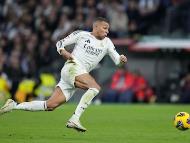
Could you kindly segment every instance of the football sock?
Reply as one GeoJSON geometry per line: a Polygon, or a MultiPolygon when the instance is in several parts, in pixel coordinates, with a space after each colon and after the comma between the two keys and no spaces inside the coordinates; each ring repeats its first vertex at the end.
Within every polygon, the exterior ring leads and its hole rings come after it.
{"type": "Polygon", "coordinates": [[[47,109],[46,102],[47,101],[33,101],[31,102],[25,102],[18,104],[14,107],[14,109],[19,110],[35,111],[45,111],[47,109]]]}
{"type": "Polygon", "coordinates": [[[81,99],[72,117],[72,118],[79,119],[82,114],[85,110],[90,104],[92,100],[99,92],[99,90],[95,88],[89,88],[84,94],[81,99]]]}

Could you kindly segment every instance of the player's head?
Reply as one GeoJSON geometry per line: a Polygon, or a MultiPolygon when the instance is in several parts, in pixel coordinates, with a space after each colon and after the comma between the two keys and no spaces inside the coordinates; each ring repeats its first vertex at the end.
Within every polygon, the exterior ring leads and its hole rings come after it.
{"type": "Polygon", "coordinates": [[[95,34],[95,36],[99,39],[104,39],[107,35],[109,32],[109,23],[107,19],[100,17],[96,18],[96,19],[93,23],[93,34],[95,34]]]}

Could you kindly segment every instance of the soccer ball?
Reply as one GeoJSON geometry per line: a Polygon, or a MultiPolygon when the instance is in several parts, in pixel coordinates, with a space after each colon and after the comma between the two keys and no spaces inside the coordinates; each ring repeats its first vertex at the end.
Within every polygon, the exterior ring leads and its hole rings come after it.
{"type": "Polygon", "coordinates": [[[189,129],[190,127],[190,115],[186,112],[180,112],[176,114],[174,118],[174,126],[178,129],[183,131],[189,129]]]}

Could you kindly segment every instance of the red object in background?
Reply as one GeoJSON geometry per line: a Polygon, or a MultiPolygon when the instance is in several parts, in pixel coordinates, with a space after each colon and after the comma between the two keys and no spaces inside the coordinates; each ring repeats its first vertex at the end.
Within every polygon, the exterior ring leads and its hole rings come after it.
{"type": "Polygon", "coordinates": [[[143,102],[146,101],[144,102],[149,102],[151,98],[154,94],[153,90],[150,88],[147,82],[143,76],[137,75],[136,74],[136,78],[134,83],[133,90],[135,94],[135,97],[137,101],[143,102]]]}
{"type": "Polygon", "coordinates": [[[132,89],[134,82],[135,78],[133,74],[127,71],[119,70],[117,71],[116,71],[112,77],[111,89],[120,91],[120,92],[124,91],[128,89],[132,89]],[[123,81],[120,80],[124,79],[123,80],[123,81]]]}

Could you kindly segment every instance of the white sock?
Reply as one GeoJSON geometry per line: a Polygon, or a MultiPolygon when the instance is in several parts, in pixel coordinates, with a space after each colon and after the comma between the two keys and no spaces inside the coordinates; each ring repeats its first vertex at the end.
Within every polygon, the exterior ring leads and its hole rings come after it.
{"type": "Polygon", "coordinates": [[[19,110],[35,111],[45,111],[47,109],[46,102],[47,101],[33,101],[31,102],[24,102],[19,104],[14,107],[14,109],[19,110]]]}
{"type": "Polygon", "coordinates": [[[95,88],[89,88],[82,97],[72,117],[72,118],[79,119],[82,114],[85,110],[90,104],[92,100],[99,92],[99,90],[95,88]]]}

